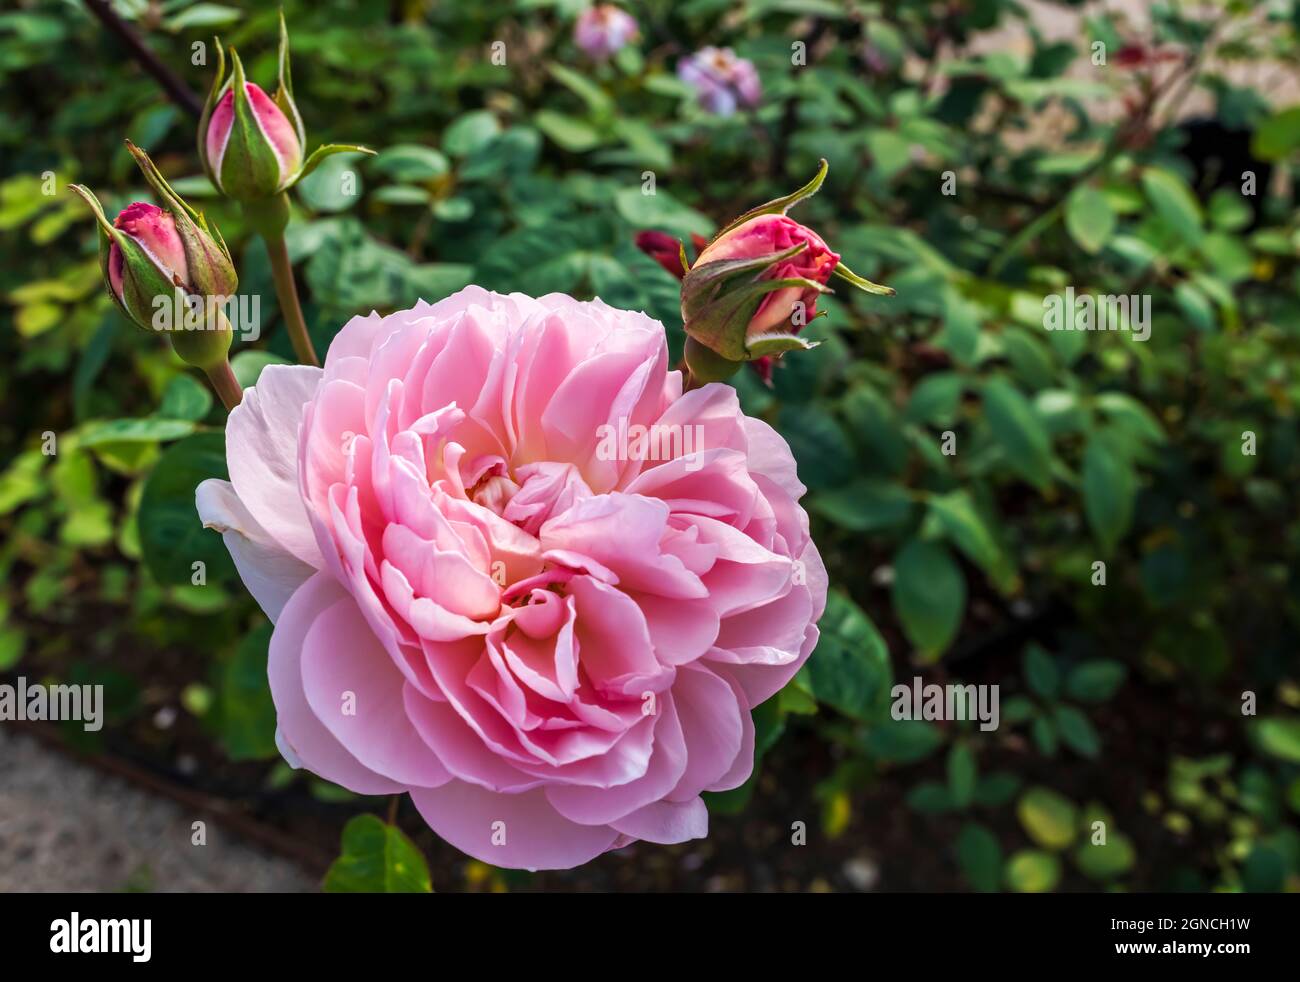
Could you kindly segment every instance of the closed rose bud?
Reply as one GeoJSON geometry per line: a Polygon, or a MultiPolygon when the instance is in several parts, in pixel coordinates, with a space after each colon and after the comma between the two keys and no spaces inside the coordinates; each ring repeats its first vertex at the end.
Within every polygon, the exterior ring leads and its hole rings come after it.
{"type": "Polygon", "coordinates": [[[682,281],[682,316],[688,339],[686,357],[693,374],[703,382],[728,376],[742,361],[754,362],[763,378],[769,379],[772,361],[787,351],[814,347],[797,334],[815,315],[818,295],[831,291],[826,284],[834,276],[875,295],[893,295],[893,289],[869,282],[848,269],[817,233],[787,216],[789,208],[818,191],[829,167],[824,159],[815,179],[792,194],[760,206],[732,221],[702,250],[682,281]]]}
{"type": "Polygon", "coordinates": [[[590,58],[603,61],[615,54],[639,35],[638,22],[628,13],[611,4],[598,4],[583,11],[576,21],[574,35],[575,43],[590,58]]]}
{"type": "Polygon", "coordinates": [[[213,183],[228,196],[240,201],[255,201],[273,196],[293,182],[303,164],[303,142],[296,110],[289,96],[280,89],[274,101],[258,84],[246,80],[238,54],[231,49],[232,77],[225,82],[200,124],[200,154],[213,183]],[[291,120],[277,102],[286,103],[296,121],[291,120]]]}
{"type": "Polygon", "coordinates": [[[243,203],[262,202],[279,194],[309,174],[328,155],[341,152],[374,153],[363,146],[326,144],[304,159],[306,133],[293,96],[289,62],[287,30],[281,13],[278,85],[271,96],[254,82],[247,80],[238,54],[231,48],[231,75],[225,78],[225,51],[217,40],[217,73],[197,130],[199,155],[211,181],[227,196],[243,203]]]}
{"type": "Polygon", "coordinates": [[[710,112],[722,116],[730,116],[739,108],[756,108],[760,102],[762,93],[761,83],[757,70],[750,60],[738,57],[729,47],[721,49],[709,46],[682,60],[678,66],[678,76],[695,90],[700,105],[710,112]]]}

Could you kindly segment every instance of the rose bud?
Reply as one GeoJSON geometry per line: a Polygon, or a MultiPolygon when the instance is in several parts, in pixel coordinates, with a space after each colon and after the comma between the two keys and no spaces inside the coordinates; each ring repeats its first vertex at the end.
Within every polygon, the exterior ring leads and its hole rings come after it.
{"type": "Polygon", "coordinates": [[[611,4],[598,4],[584,10],[577,19],[574,34],[575,43],[587,55],[594,60],[603,61],[615,54],[639,35],[638,23],[630,14],[611,4]]]}
{"type": "Polygon", "coordinates": [[[722,116],[731,116],[738,107],[755,108],[761,100],[761,83],[756,69],[751,61],[736,56],[730,48],[720,49],[710,46],[681,61],[678,66],[678,76],[695,90],[700,104],[711,113],[722,116]]]}
{"type": "MultiPolygon", "coordinates": [[[[680,280],[684,277],[688,264],[683,256],[683,247],[681,242],[664,232],[653,230],[638,232],[634,239],[634,243],[639,250],[652,258],[667,271],[680,280]]],[[[696,233],[692,233],[692,243],[697,254],[708,244],[708,240],[696,233]]]]}
{"type": "Polygon", "coordinates": [[[144,202],[132,202],[110,225],[95,195],[82,185],[71,186],[90,206],[100,227],[101,266],[107,291],[130,321],[150,331],[158,328],[162,296],[172,306],[163,320],[177,354],[189,364],[205,369],[224,363],[232,338],[231,327],[219,310],[214,322],[197,331],[175,322],[176,315],[190,309],[194,297],[206,302],[231,296],[237,287],[237,278],[230,255],[220,233],[173,191],[144,152],[127,141],[127,145],[154,191],[164,202],[165,208],[144,202]]]}
{"type": "Polygon", "coordinates": [[[230,198],[243,202],[258,202],[279,194],[313,171],[330,154],[344,152],[374,153],[362,146],[332,144],[319,147],[304,163],[305,130],[292,93],[287,30],[281,12],[278,86],[270,97],[257,84],[247,80],[237,52],[231,48],[232,72],[225,77],[225,53],[220,41],[214,39],[217,52],[217,72],[198,127],[198,151],[205,169],[214,185],[230,198]]]}
{"type": "Polygon", "coordinates": [[[817,343],[798,338],[798,331],[815,316],[818,294],[832,292],[826,285],[833,275],[864,291],[879,295],[892,295],[895,290],[867,281],[847,268],[817,233],[786,216],[792,206],[817,192],[827,174],[828,163],[824,159],[814,180],[794,193],[759,206],[725,226],[703,250],[684,276],[682,288],[682,315],[687,336],[686,359],[693,375],[701,382],[729,377],[744,361],[754,362],[762,377],[770,379],[771,363],[786,351],[812,348],[817,343]]]}
{"type": "Polygon", "coordinates": [[[679,280],[683,278],[686,270],[682,257],[682,247],[679,241],[666,233],[653,230],[638,232],[634,240],[636,247],[655,261],[679,280]]]}

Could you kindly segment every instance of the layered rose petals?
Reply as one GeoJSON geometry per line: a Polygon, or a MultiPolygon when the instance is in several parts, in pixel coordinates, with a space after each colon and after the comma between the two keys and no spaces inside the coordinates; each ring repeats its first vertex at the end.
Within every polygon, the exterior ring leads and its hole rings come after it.
{"type": "Polygon", "coordinates": [[[742,416],[733,390],[717,383],[683,394],[680,373],[668,369],[663,327],[642,315],[563,297],[502,296],[471,288],[435,305],[352,320],[334,340],[323,369],[270,366],[229,419],[227,446],[231,481],[201,484],[197,501],[205,524],[221,530],[246,584],[275,623],[269,671],[285,758],[362,794],[408,791],[430,827],[460,849],[495,866],[534,868],[570,867],[638,839],[669,844],[705,835],[708,817],[699,793],[735,788],[751,774],[754,739],[750,710],[789,681],[815,645],[827,582],[798,500],[802,492],[787,445],[766,424],[742,416]],[[602,426],[695,427],[690,456],[602,453],[602,426]]]}

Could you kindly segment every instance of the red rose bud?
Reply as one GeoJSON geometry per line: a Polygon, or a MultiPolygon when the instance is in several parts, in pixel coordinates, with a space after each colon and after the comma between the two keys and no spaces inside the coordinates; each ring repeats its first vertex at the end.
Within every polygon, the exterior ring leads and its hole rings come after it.
{"type": "Polygon", "coordinates": [[[278,86],[271,96],[255,83],[247,80],[238,54],[231,48],[232,72],[225,78],[225,52],[219,40],[215,41],[218,59],[216,78],[205,105],[198,129],[199,154],[209,178],[225,195],[242,202],[257,202],[277,195],[313,171],[326,156],[341,152],[374,153],[365,147],[348,145],[322,145],[304,163],[305,132],[300,113],[293,99],[286,27],[281,13],[278,86]]]}
{"type": "Polygon", "coordinates": [[[812,348],[816,344],[797,337],[800,329],[815,316],[818,294],[832,292],[826,284],[834,276],[875,295],[892,295],[895,290],[867,281],[849,270],[818,234],[785,215],[793,205],[817,192],[827,174],[828,164],[824,159],[815,178],[798,191],[755,208],[725,226],[702,251],[683,279],[682,316],[689,340],[685,356],[693,374],[702,382],[727,377],[744,361],[755,362],[765,378],[770,376],[771,361],[787,351],[812,348]]]}
{"type": "Polygon", "coordinates": [[[151,331],[165,324],[177,354],[188,363],[203,368],[224,362],[233,335],[229,324],[214,303],[234,294],[238,283],[231,258],[220,233],[173,191],[143,151],[128,142],[127,146],[166,208],[143,202],[133,202],[110,224],[94,194],[80,185],[71,186],[90,206],[100,227],[101,265],[107,290],[124,314],[135,324],[151,331]],[[177,315],[194,308],[193,297],[205,301],[202,310],[216,309],[216,317],[196,331],[176,321],[177,315]]]}
{"type": "Polygon", "coordinates": [[[671,274],[680,280],[684,277],[686,271],[682,260],[682,246],[680,241],[663,232],[650,230],[637,233],[634,240],[637,248],[652,258],[671,274]]]}

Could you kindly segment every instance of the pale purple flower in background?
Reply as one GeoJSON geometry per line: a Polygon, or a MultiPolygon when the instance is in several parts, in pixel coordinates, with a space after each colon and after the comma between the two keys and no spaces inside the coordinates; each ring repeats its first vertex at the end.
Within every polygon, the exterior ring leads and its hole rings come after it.
{"type": "Polygon", "coordinates": [[[581,50],[593,59],[603,61],[615,54],[639,35],[639,27],[634,17],[612,4],[599,4],[585,9],[576,21],[574,36],[575,42],[581,50]]]}
{"type": "Polygon", "coordinates": [[[723,116],[730,116],[738,107],[755,108],[761,100],[761,81],[752,61],[736,56],[732,49],[708,46],[678,64],[678,76],[695,89],[701,105],[710,112],[723,116]]]}

